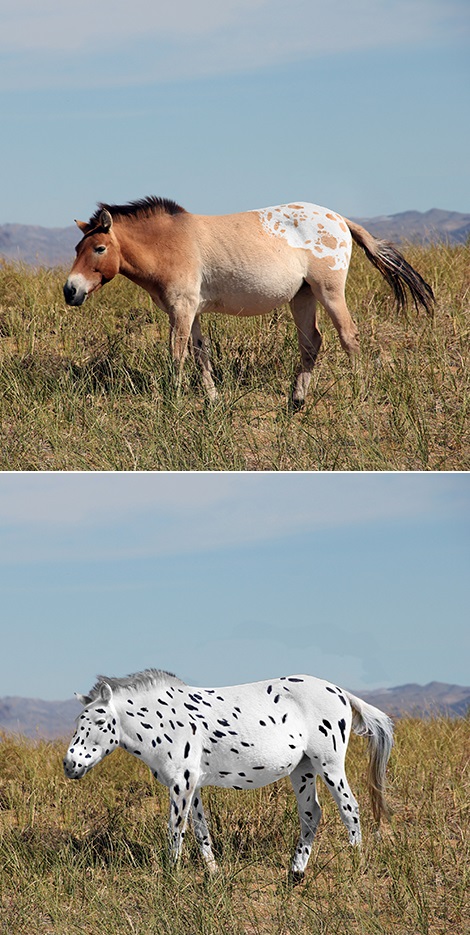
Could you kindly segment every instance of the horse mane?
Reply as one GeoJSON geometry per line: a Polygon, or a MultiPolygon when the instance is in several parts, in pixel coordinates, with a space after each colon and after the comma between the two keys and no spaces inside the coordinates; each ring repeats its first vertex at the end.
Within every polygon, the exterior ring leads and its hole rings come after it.
{"type": "Polygon", "coordinates": [[[99,224],[100,214],[103,209],[107,210],[113,218],[124,217],[134,219],[139,219],[150,216],[154,214],[165,214],[174,215],[180,213],[186,213],[184,209],[173,200],[154,196],[148,196],[145,198],[129,202],[123,205],[111,205],[104,203],[98,203],[97,209],[89,221],[90,226],[95,227],[99,224]]]}
{"type": "Polygon", "coordinates": [[[107,683],[113,691],[147,689],[172,682],[184,685],[185,683],[172,673],[162,670],[151,668],[137,673],[133,673],[121,678],[103,676],[98,674],[97,681],[89,693],[93,702],[99,696],[102,684],[107,683]]]}

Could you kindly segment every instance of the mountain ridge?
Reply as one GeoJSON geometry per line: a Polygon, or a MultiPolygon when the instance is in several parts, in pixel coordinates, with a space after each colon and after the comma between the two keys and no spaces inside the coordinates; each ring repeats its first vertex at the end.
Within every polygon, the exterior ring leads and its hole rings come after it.
{"type": "MultiPolygon", "coordinates": [[[[384,710],[392,717],[408,715],[422,717],[439,715],[443,714],[454,717],[465,716],[470,707],[470,687],[434,681],[423,686],[413,683],[387,688],[354,691],[362,699],[384,710]]],[[[66,737],[72,733],[74,720],[81,711],[81,704],[74,698],[63,701],[46,701],[39,699],[7,696],[0,698],[0,730],[15,734],[20,734],[30,738],[51,740],[66,737]]]]}
{"type": "MultiPolygon", "coordinates": [[[[408,242],[426,244],[438,242],[446,242],[450,244],[465,243],[470,236],[470,214],[433,208],[425,212],[410,210],[396,214],[352,219],[366,228],[378,239],[386,239],[398,243],[408,242]]],[[[36,266],[42,265],[51,266],[69,265],[73,259],[75,245],[81,236],[74,225],[64,228],[6,223],[0,226],[0,257],[6,260],[36,266]]]]}

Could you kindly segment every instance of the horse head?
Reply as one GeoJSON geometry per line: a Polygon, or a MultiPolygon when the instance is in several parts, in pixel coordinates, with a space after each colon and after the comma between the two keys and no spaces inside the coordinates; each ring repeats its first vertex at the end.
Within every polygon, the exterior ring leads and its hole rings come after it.
{"type": "Polygon", "coordinates": [[[77,255],[63,290],[66,303],[71,306],[81,306],[87,297],[108,282],[112,280],[119,271],[120,263],[120,248],[113,229],[113,220],[109,211],[103,207],[98,217],[98,223],[95,227],[86,222],[75,221],[84,236],[75,249],[77,255]]]}

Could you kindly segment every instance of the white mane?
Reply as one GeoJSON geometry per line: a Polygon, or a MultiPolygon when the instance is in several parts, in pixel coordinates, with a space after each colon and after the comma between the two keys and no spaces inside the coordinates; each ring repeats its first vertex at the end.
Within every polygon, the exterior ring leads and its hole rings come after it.
{"type": "Polygon", "coordinates": [[[137,673],[133,673],[121,678],[109,677],[102,675],[98,675],[96,683],[90,691],[89,694],[93,701],[99,696],[101,687],[103,683],[107,683],[111,688],[113,692],[121,690],[134,690],[147,689],[174,682],[183,685],[185,683],[172,673],[162,670],[151,668],[137,673]]]}

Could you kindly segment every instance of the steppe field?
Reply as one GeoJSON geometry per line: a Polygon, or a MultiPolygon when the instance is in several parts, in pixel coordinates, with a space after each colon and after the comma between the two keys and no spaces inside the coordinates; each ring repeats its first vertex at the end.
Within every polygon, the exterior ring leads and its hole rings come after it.
{"type": "Polygon", "coordinates": [[[394,813],[379,842],[375,839],[365,782],[365,740],[352,736],[347,764],[350,782],[361,803],[365,843],[360,853],[351,849],[334,803],[324,785],[318,784],[323,815],[303,884],[291,888],[287,871],[298,830],[295,799],[287,780],[251,793],[207,788],[202,793],[209,812],[220,874],[207,879],[189,829],[181,864],[176,870],[168,866],[166,832],[167,790],[156,783],[146,766],[119,749],[80,781],[65,780],[61,762],[68,742],[35,742],[4,735],[0,744],[0,932],[4,935],[219,935],[450,935],[464,935],[470,931],[468,908],[469,861],[468,768],[470,721],[464,718],[424,720],[405,718],[396,724],[396,743],[389,766],[388,797],[394,813]]]}
{"type": "Polygon", "coordinates": [[[398,314],[386,283],[358,250],[354,251],[346,298],[360,329],[362,352],[360,364],[353,372],[328,317],[320,311],[320,326],[325,338],[306,406],[302,412],[292,415],[288,403],[291,382],[299,363],[295,326],[286,307],[262,318],[243,319],[214,315],[203,317],[203,329],[210,338],[220,396],[215,406],[206,405],[197,369],[191,360],[186,367],[182,393],[175,399],[168,349],[168,321],[143,291],[119,277],[76,310],[66,308],[61,292],[68,270],[38,270],[5,264],[0,267],[0,470],[469,470],[470,448],[468,436],[470,245],[402,248],[408,260],[431,283],[437,300],[433,319],[411,307],[406,314],[398,314]]]}

